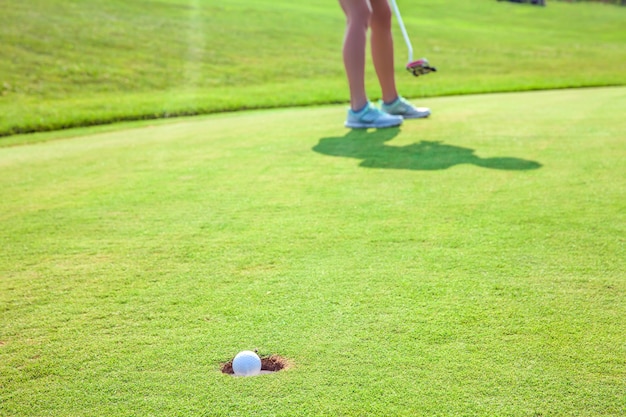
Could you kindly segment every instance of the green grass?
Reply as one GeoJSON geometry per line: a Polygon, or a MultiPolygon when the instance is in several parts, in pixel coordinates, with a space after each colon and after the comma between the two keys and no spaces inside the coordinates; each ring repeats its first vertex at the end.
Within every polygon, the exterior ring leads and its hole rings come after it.
{"type": "MultiPolygon", "coordinates": [[[[340,55],[344,18],[336,1],[240,0],[217,2],[194,0],[164,0],[148,2],[120,0],[34,0],[30,1],[4,0],[0,21],[0,136],[119,121],[259,108],[346,102],[348,97],[340,55]]],[[[590,86],[625,85],[626,33],[623,29],[626,8],[598,4],[553,2],[546,8],[491,1],[425,0],[399,2],[418,57],[427,56],[441,71],[422,79],[414,79],[403,70],[407,51],[396,26],[396,59],[401,92],[410,97],[590,86]]],[[[368,67],[368,82],[372,99],[379,96],[372,69],[368,67]]]]}
{"type": "Polygon", "coordinates": [[[623,416],[625,411],[626,216],[624,87],[423,99],[434,110],[431,119],[407,122],[401,129],[350,133],[341,127],[345,108],[335,106],[226,114],[139,125],[121,131],[68,131],[70,138],[0,149],[0,415],[5,416],[363,416],[623,416]],[[219,367],[241,350],[254,348],[291,359],[293,367],[272,375],[240,379],[221,374],[219,367]]]}

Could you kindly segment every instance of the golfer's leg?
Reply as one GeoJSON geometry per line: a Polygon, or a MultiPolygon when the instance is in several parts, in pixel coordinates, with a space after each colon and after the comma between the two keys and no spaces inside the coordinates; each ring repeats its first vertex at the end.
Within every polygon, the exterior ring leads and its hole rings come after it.
{"type": "Polygon", "coordinates": [[[382,99],[387,103],[394,101],[398,96],[395,82],[393,41],[391,28],[392,20],[392,12],[388,0],[370,0],[372,9],[372,13],[370,18],[371,40],[371,46],[373,62],[382,91],[382,99]]]}
{"type": "Polygon", "coordinates": [[[367,32],[371,14],[371,8],[368,0],[339,0],[341,6],[346,16],[347,23],[343,46],[343,59],[349,86],[351,101],[351,108],[356,111],[360,110],[367,104],[368,100],[365,88],[365,58],[366,52],[367,32]]]}

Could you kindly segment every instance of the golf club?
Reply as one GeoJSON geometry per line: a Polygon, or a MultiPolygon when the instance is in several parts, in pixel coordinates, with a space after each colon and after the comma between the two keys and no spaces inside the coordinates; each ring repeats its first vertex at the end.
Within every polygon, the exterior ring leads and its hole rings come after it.
{"type": "Polygon", "coordinates": [[[431,67],[428,62],[426,58],[422,58],[413,62],[413,48],[401,16],[399,9],[397,5],[396,0],[390,0],[392,6],[402,33],[406,44],[408,49],[408,63],[405,68],[415,76],[423,75],[428,73],[437,71],[435,67],[431,67]]]}

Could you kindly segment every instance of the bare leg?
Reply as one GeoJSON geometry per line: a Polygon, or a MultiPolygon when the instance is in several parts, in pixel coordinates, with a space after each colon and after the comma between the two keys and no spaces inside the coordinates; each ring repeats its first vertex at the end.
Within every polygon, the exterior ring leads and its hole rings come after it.
{"type": "Polygon", "coordinates": [[[392,12],[388,0],[370,0],[372,11],[370,19],[371,37],[371,46],[373,62],[382,92],[382,98],[384,102],[390,103],[398,98],[398,94],[395,83],[393,42],[391,26],[392,22],[392,12]]]}
{"type": "Polygon", "coordinates": [[[349,84],[351,107],[355,111],[362,109],[367,104],[368,100],[365,88],[365,64],[366,54],[367,32],[372,12],[370,4],[368,0],[339,0],[341,6],[346,16],[347,21],[346,30],[343,47],[343,57],[344,65],[349,84]]]}

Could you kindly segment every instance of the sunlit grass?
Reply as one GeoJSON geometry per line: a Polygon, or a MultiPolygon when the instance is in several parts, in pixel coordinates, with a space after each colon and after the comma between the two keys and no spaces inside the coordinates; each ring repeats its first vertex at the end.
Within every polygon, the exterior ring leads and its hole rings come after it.
{"type": "Polygon", "coordinates": [[[350,416],[373,415],[422,416],[621,416],[626,368],[623,339],[626,310],[624,147],[626,121],[616,109],[626,107],[624,87],[543,92],[435,98],[419,101],[434,110],[431,119],[406,122],[401,129],[355,132],[343,129],[344,106],[247,112],[138,125],[125,130],[71,132],[72,138],[0,149],[0,409],[2,416],[117,416],[140,415],[197,416],[350,416]],[[293,366],[276,374],[236,379],[220,373],[220,365],[243,349],[287,357],[293,366]]]}

